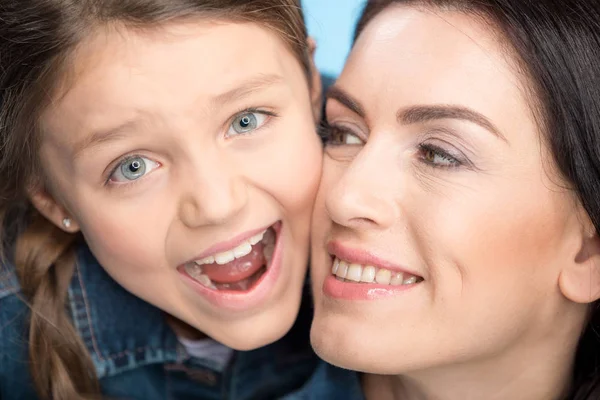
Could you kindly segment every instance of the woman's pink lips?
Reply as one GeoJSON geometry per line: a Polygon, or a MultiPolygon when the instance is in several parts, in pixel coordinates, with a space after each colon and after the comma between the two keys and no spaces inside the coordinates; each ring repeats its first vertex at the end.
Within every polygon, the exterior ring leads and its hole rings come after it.
{"type": "Polygon", "coordinates": [[[356,283],[339,281],[334,275],[329,274],[326,278],[323,284],[323,292],[326,296],[337,299],[351,300],[355,301],[360,300],[375,300],[387,298],[405,293],[410,290],[415,288],[421,284],[403,285],[398,286],[384,285],[373,283],[356,283]]]}
{"type": "Polygon", "coordinates": [[[337,241],[330,241],[327,245],[328,253],[341,260],[343,260],[349,263],[354,263],[362,265],[372,265],[378,268],[383,268],[395,272],[399,272],[412,275],[419,277],[423,277],[421,274],[407,270],[405,267],[397,265],[386,260],[376,256],[365,250],[352,248],[344,245],[337,241]]]}
{"type": "MultiPolygon", "coordinates": [[[[396,286],[373,283],[356,283],[338,280],[335,276],[329,273],[323,284],[323,291],[325,295],[332,298],[348,300],[375,300],[403,294],[420,285],[420,283],[409,285],[402,285],[396,286]]],[[[327,246],[327,250],[332,256],[332,261],[336,257],[349,263],[356,263],[362,265],[372,265],[378,268],[383,268],[388,270],[412,275],[421,278],[419,274],[409,271],[405,268],[378,257],[365,250],[351,248],[342,244],[338,241],[330,241],[327,246]]]]}

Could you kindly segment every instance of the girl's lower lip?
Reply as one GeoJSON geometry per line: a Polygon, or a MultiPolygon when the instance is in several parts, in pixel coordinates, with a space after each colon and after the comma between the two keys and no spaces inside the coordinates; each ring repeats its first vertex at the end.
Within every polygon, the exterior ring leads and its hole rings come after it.
{"type": "Polygon", "coordinates": [[[343,282],[338,280],[335,276],[330,274],[326,278],[323,284],[323,293],[327,296],[336,299],[358,301],[383,299],[403,294],[419,286],[420,284],[393,286],[376,284],[343,282]]]}
{"type": "Polygon", "coordinates": [[[244,312],[252,309],[258,306],[267,300],[276,285],[278,281],[281,270],[283,247],[283,240],[281,240],[281,224],[279,221],[274,227],[276,234],[276,242],[270,266],[266,270],[259,280],[253,284],[251,288],[245,291],[213,290],[204,286],[189,276],[182,267],[177,270],[183,278],[186,283],[198,294],[207,300],[216,307],[222,309],[237,312],[244,312]]]}

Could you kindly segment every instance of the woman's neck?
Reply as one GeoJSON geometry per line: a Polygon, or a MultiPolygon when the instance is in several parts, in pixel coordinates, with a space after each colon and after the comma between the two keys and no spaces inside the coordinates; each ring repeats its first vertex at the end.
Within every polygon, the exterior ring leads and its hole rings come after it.
{"type": "Polygon", "coordinates": [[[539,349],[522,350],[508,356],[490,358],[481,362],[450,366],[406,375],[393,376],[375,375],[364,375],[362,381],[364,392],[367,400],[468,400],[472,399],[501,400],[509,399],[520,400],[545,400],[562,398],[571,381],[575,348],[559,346],[555,349],[543,352],[539,349]]]}

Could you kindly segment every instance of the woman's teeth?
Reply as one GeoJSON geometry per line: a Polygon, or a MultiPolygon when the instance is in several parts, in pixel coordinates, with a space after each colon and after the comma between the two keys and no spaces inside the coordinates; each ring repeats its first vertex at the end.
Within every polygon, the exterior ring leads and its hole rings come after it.
{"type": "Polygon", "coordinates": [[[372,266],[365,266],[358,264],[352,264],[342,260],[335,258],[333,263],[331,272],[339,280],[348,282],[363,283],[375,283],[383,285],[399,286],[402,285],[412,285],[420,282],[424,279],[420,277],[406,273],[398,272],[372,266]]]}
{"type": "Polygon", "coordinates": [[[203,273],[202,266],[212,264],[223,265],[245,256],[251,253],[254,246],[262,241],[263,247],[263,253],[266,263],[264,267],[265,271],[270,266],[275,246],[276,238],[274,230],[270,228],[252,237],[233,249],[210,256],[204,258],[184,265],[184,269],[188,275],[201,284],[206,287],[216,290],[219,290],[212,281],[209,276],[203,273]]]}

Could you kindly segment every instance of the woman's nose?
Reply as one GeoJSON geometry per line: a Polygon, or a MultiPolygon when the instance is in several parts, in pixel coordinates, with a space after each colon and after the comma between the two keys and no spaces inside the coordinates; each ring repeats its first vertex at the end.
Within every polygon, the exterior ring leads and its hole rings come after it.
{"type": "Polygon", "coordinates": [[[333,221],[338,224],[350,228],[363,228],[382,229],[389,228],[394,222],[398,215],[396,200],[397,183],[390,175],[384,159],[389,155],[381,154],[376,149],[366,146],[348,165],[329,166],[333,168],[346,168],[335,179],[330,190],[325,196],[325,206],[333,221]]]}

